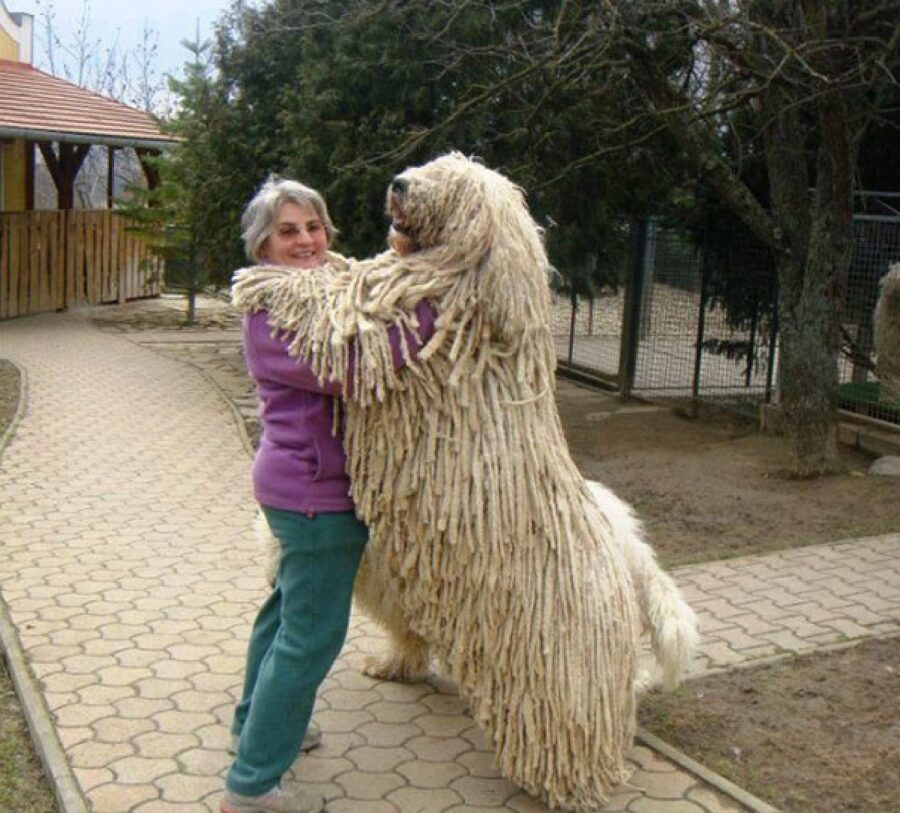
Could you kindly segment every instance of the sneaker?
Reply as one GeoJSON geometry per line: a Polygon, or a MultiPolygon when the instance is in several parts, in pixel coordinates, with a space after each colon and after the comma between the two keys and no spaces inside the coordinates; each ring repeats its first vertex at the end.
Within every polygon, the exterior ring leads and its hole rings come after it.
{"type": "MultiPolygon", "coordinates": [[[[320,727],[313,721],[310,722],[306,731],[300,748],[301,752],[308,752],[316,748],[321,744],[322,734],[320,727]]],[[[236,755],[238,750],[240,735],[232,733],[230,743],[227,750],[229,754],[236,755]]]]}
{"type": "Polygon", "coordinates": [[[324,810],[325,802],[324,797],[304,790],[298,787],[292,787],[286,790],[279,785],[261,796],[251,797],[240,795],[226,788],[224,797],[220,804],[220,813],[320,813],[324,810]]]}

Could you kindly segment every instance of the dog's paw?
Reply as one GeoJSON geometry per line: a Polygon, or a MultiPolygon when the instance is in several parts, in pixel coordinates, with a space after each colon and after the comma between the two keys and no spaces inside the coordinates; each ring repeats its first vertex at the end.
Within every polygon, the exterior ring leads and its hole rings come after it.
{"type": "Polygon", "coordinates": [[[377,680],[408,683],[423,682],[428,675],[428,666],[397,656],[389,656],[385,658],[370,657],[366,660],[362,670],[364,674],[377,680]]]}

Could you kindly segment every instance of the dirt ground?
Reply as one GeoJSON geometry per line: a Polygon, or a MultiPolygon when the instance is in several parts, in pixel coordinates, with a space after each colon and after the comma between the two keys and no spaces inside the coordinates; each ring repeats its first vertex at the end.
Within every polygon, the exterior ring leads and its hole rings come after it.
{"type": "Polygon", "coordinates": [[[640,723],[661,738],[786,813],[895,813],[900,810],[900,647],[896,638],[866,642],[847,650],[796,658],[763,668],[741,670],[692,681],[670,695],[651,695],[641,704],[640,723]]]}
{"type": "Polygon", "coordinates": [[[719,412],[692,419],[668,408],[654,409],[635,403],[624,406],[599,402],[596,391],[563,383],[560,387],[559,408],[573,457],[586,477],[602,481],[634,506],[644,522],[661,561],[668,566],[768,551],[780,548],[877,534],[900,530],[900,479],[867,475],[872,459],[848,447],[840,447],[845,473],[812,480],[798,480],[789,476],[790,449],[785,438],[760,433],[753,422],[732,413],[719,412]]]}
{"type": "MultiPolygon", "coordinates": [[[[558,405],[572,454],[585,476],[604,482],[636,507],[664,564],[669,566],[900,530],[900,479],[866,475],[872,460],[848,448],[841,449],[846,473],[807,482],[788,477],[789,452],[785,439],[758,433],[754,425],[732,415],[719,413],[692,419],[664,406],[626,400],[560,380],[558,405]]],[[[863,644],[850,650],[783,661],[767,667],[692,681],[673,695],[650,695],[642,703],[642,726],[787,813],[895,813],[900,809],[898,717],[900,638],[863,644]]],[[[131,331],[182,330],[183,309],[170,302],[157,301],[98,312],[94,319],[102,329],[131,331]]],[[[226,391],[245,378],[236,352],[218,353],[213,343],[169,345],[162,351],[208,370],[226,391]]],[[[200,310],[199,330],[235,328],[238,321],[224,305],[206,303],[200,310]]],[[[0,436],[11,399],[4,396],[4,369],[0,364],[0,436]]]]}

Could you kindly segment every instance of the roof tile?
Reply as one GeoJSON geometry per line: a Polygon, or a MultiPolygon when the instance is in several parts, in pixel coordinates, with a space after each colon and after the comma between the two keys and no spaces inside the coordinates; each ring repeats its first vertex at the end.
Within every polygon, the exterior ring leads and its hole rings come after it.
{"type": "Polygon", "coordinates": [[[41,131],[49,133],[65,133],[85,137],[121,138],[125,141],[178,141],[175,137],[163,132],[149,113],[123,104],[53,76],[24,63],[0,59],[0,129],[6,127],[34,131],[29,137],[39,141],[41,131]]]}

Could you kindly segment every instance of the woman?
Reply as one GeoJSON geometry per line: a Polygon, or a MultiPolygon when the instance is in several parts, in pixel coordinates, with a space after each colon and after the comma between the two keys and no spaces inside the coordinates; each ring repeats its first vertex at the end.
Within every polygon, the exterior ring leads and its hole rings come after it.
{"type": "MultiPolygon", "coordinates": [[[[354,516],[341,437],[333,433],[335,406],[342,386],[336,382],[320,383],[308,365],[288,353],[288,341],[272,334],[265,310],[245,315],[243,337],[248,371],[255,382],[261,407],[262,435],[253,468],[254,494],[282,551],[274,589],[259,611],[250,638],[242,699],[236,707],[232,729],[237,755],[227,775],[221,813],[316,813],[324,808],[324,798],[299,788],[281,788],[281,779],[300,751],[317,745],[318,733],[308,729],[317,689],[340,651],[347,632],[353,583],[368,535],[366,527],[354,516]]],[[[242,226],[246,250],[251,261],[303,270],[324,264],[335,230],[320,194],[294,181],[272,178],[263,186],[245,210],[242,226]]],[[[406,336],[413,353],[434,333],[434,314],[426,303],[418,306],[419,338],[406,336]]],[[[397,334],[390,336],[396,366],[402,366],[401,337],[397,334]]]]}

